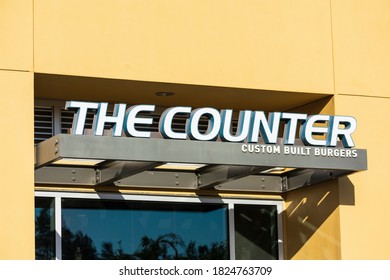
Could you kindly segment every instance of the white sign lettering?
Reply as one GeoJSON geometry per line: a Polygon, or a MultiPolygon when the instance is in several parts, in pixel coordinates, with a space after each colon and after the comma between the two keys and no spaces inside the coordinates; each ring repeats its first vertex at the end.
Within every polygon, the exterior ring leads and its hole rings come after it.
{"type": "MultiPolygon", "coordinates": [[[[297,131],[301,141],[307,146],[335,147],[339,138],[345,148],[354,147],[352,135],[357,125],[356,120],[350,116],[310,115],[298,113],[287,113],[275,112],[269,113],[267,118],[263,111],[240,111],[236,133],[232,133],[232,120],[233,110],[227,109],[219,111],[213,108],[198,108],[193,110],[189,107],[173,107],[165,110],[162,114],[159,121],[159,131],[164,138],[185,140],[214,141],[218,139],[225,142],[235,142],[258,143],[261,136],[265,144],[277,144],[279,130],[284,128],[283,139],[283,145],[295,145],[297,131]],[[186,127],[185,132],[174,131],[171,124],[178,113],[187,115],[186,127]],[[208,130],[203,134],[199,129],[199,122],[202,116],[208,118],[208,130]],[[323,136],[319,138],[314,135],[323,136]]],[[[139,117],[140,112],[154,112],[155,105],[139,105],[131,106],[126,111],[126,104],[115,104],[113,116],[107,116],[108,104],[104,102],[100,103],[73,101],[67,101],[65,108],[75,112],[71,133],[77,135],[84,135],[87,112],[94,112],[93,133],[98,136],[103,135],[104,125],[112,124],[112,135],[117,137],[123,134],[130,137],[151,138],[151,131],[140,131],[136,129],[136,124],[152,124],[153,118],[139,117]]],[[[305,154],[312,152],[303,146],[303,150],[297,150],[291,149],[283,152],[305,154]]],[[[253,146],[248,145],[242,147],[249,150],[242,152],[254,152],[249,149],[262,150],[262,146],[253,146]]],[[[321,157],[325,152],[321,150],[314,150],[321,157]]],[[[346,158],[354,155],[345,153],[346,158]]]]}

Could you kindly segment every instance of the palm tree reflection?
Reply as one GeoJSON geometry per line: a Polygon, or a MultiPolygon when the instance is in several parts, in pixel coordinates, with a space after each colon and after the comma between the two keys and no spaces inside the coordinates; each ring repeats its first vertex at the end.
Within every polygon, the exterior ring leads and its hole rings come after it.
{"type": "MultiPolygon", "coordinates": [[[[209,244],[203,244],[197,245],[195,241],[191,240],[186,244],[180,235],[173,233],[163,234],[154,239],[146,235],[139,240],[137,249],[133,253],[124,252],[121,241],[118,241],[118,249],[114,250],[113,242],[102,242],[100,253],[97,249],[92,238],[81,231],[72,232],[65,224],[62,229],[62,258],[65,260],[76,259],[93,260],[100,259],[115,260],[136,259],[153,260],[166,259],[170,260],[187,259],[201,259],[205,260],[228,259],[228,245],[226,241],[222,242],[213,242],[209,244]]],[[[50,216],[47,210],[43,209],[36,218],[36,259],[53,259],[55,255],[54,248],[54,230],[50,229],[50,216]]]]}

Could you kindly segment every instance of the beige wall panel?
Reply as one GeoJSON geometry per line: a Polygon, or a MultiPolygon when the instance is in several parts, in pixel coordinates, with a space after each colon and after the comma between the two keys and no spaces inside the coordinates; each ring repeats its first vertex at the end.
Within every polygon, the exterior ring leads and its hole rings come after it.
{"type": "Polygon", "coordinates": [[[340,230],[339,207],[339,194],[337,181],[333,181],[322,184],[307,187],[288,192],[285,196],[285,236],[286,258],[289,259],[341,259],[340,244],[340,230]]]}
{"type": "Polygon", "coordinates": [[[36,72],[149,81],[210,85],[233,87],[312,92],[333,93],[330,5],[329,1],[316,0],[280,1],[191,0],[119,1],[87,1],[65,0],[51,1],[35,0],[35,60],[36,72]]]}
{"type": "Polygon", "coordinates": [[[0,214],[0,259],[34,259],[35,254],[34,247],[34,173],[33,165],[34,167],[33,116],[33,73],[10,71],[0,71],[0,102],[2,106],[0,113],[0,125],[2,133],[1,137],[0,150],[1,155],[0,168],[2,176],[0,203],[2,207],[0,214]]]}
{"type": "Polygon", "coordinates": [[[0,69],[19,70],[32,70],[33,64],[33,0],[0,0],[0,69]]]}
{"type": "Polygon", "coordinates": [[[346,94],[354,94],[374,96],[383,96],[390,97],[390,84],[389,80],[390,74],[390,38],[389,34],[390,26],[390,1],[386,0],[332,0],[332,7],[334,46],[335,68],[335,87],[337,93],[346,94]]]}
{"type": "Polygon", "coordinates": [[[357,120],[357,129],[353,136],[357,148],[366,148],[368,153],[368,171],[361,172],[344,178],[340,180],[340,200],[349,202],[341,206],[341,225],[342,259],[390,259],[390,244],[387,240],[387,234],[390,230],[390,213],[388,199],[390,195],[390,190],[387,177],[389,173],[388,169],[390,154],[390,150],[387,141],[390,137],[388,112],[390,107],[390,98],[379,98],[357,97],[338,95],[336,99],[336,114],[353,115],[357,120]]]}

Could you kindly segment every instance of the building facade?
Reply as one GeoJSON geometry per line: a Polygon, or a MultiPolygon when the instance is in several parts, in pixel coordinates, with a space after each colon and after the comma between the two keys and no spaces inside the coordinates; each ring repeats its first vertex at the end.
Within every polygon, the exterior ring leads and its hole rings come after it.
{"type": "MultiPolygon", "coordinates": [[[[379,237],[379,229],[390,230],[390,212],[387,206],[388,187],[385,162],[390,153],[385,141],[389,136],[386,114],[390,106],[389,2],[383,0],[283,1],[100,1],[81,1],[0,0],[0,58],[1,144],[3,185],[0,200],[0,259],[188,258],[221,259],[389,259],[390,245],[379,237]],[[301,113],[306,115],[353,116],[358,123],[352,135],[356,149],[367,149],[368,168],[353,168],[335,160],[335,166],[320,165],[329,178],[297,176],[309,172],[302,154],[295,162],[280,171],[275,164],[260,170],[237,168],[251,164],[228,158],[224,166],[219,157],[214,163],[214,149],[200,141],[188,141],[190,146],[176,145],[177,154],[169,153],[175,143],[159,146],[154,158],[146,158],[156,147],[144,139],[136,145],[139,157],[108,154],[93,168],[80,167],[78,163],[52,165],[55,160],[42,160],[43,140],[59,140],[58,153],[63,154],[65,139],[72,139],[73,112],[65,109],[67,100],[98,104],[108,102],[110,111],[115,104],[153,104],[159,117],[168,108],[186,107],[222,110],[301,113]],[[195,164],[214,165],[200,171],[184,169],[187,158],[170,169],[160,166],[189,153],[195,164]],[[304,180],[291,189],[276,181],[284,177],[284,171],[304,180]],[[127,161],[137,161],[137,166],[129,168],[127,161]],[[302,174],[288,169],[303,168],[302,174]]],[[[86,135],[71,147],[82,157],[91,147],[93,155],[99,152],[86,135]]],[[[186,120],[178,118],[174,132],[184,133],[186,120]]],[[[151,131],[158,134],[159,118],[152,115],[151,131]]],[[[86,117],[86,133],[94,128],[93,115],[86,117]]],[[[108,139],[109,147],[114,147],[113,139],[127,139],[105,135],[95,139],[108,139]]],[[[215,142],[226,152],[224,144],[215,142]]]]}

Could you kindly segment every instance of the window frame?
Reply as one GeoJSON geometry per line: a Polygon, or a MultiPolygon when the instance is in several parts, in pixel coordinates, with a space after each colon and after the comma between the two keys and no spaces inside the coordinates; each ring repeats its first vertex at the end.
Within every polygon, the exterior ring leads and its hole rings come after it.
{"type": "Polygon", "coordinates": [[[235,260],[235,234],[234,211],[234,204],[259,205],[269,205],[276,206],[277,212],[278,252],[278,260],[284,260],[283,231],[283,224],[282,220],[283,206],[283,201],[279,200],[248,199],[234,198],[229,198],[210,196],[173,196],[145,195],[101,192],[93,193],[65,192],[39,191],[35,191],[35,197],[45,197],[54,199],[54,210],[55,236],[55,260],[62,260],[62,220],[61,216],[62,210],[62,198],[92,199],[118,200],[137,201],[143,201],[167,203],[177,202],[186,203],[226,204],[228,211],[228,226],[229,250],[230,260],[235,260]]]}

